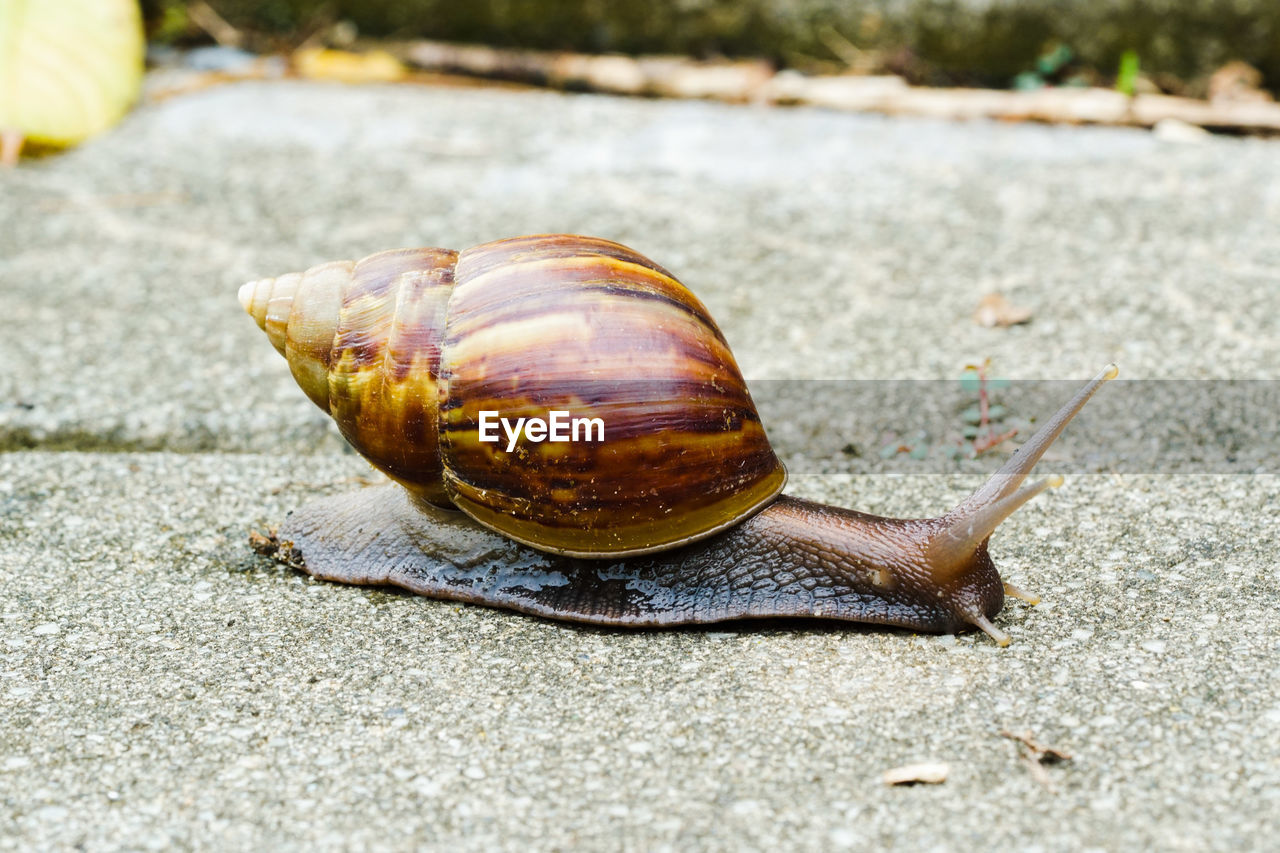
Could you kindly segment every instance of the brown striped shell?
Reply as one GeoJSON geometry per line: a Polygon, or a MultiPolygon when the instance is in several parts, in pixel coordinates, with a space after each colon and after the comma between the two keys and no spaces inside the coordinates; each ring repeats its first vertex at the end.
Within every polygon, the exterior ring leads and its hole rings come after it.
{"type": "Polygon", "coordinates": [[[345,438],[367,459],[423,501],[461,509],[483,525],[541,550],[575,556],[614,557],[664,550],[708,536],[752,515],[780,494],[786,479],[724,337],[699,300],[663,268],[619,243],[572,235],[539,235],[491,242],[458,253],[441,249],[396,250],[244,285],[240,301],[288,361],[294,377],[309,397],[334,418],[345,438]],[[481,412],[508,419],[549,418],[554,410],[603,421],[603,441],[536,442],[523,433],[511,450],[501,427],[496,442],[481,441],[481,412]]]}

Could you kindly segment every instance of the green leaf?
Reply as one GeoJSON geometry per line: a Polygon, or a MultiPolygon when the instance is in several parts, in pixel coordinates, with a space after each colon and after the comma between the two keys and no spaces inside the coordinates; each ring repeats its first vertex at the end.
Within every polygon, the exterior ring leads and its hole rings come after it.
{"type": "Polygon", "coordinates": [[[1135,91],[1136,82],[1139,74],[1140,64],[1137,52],[1130,48],[1122,54],[1116,80],[1116,90],[1128,96],[1132,96],[1135,91]]]}
{"type": "Polygon", "coordinates": [[[1044,88],[1045,82],[1044,78],[1036,72],[1022,72],[1014,77],[1012,84],[1013,89],[1020,91],[1032,91],[1044,88]]]}
{"type": "Polygon", "coordinates": [[[1055,74],[1070,62],[1074,57],[1074,53],[1070,47],[1062,43],[1057,43],[1039,57],[1036,64],[1036,71],[1041,75],[1046,77],[1055,74]]]}

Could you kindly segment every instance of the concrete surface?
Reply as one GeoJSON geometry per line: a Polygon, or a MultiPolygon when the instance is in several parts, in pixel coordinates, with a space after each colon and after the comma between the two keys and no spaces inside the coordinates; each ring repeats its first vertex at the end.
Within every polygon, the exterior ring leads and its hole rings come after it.
{"type": "MultiPolygon", "coordinates": [[[[837,849],[889,843],[909,849],[1230,849],[1265,846],[1280,798],[1276,505],[1280,505],[1277,436],[1255,417],[1248,466],[1204,469],[1190,452],[1144,471],[1100,462],[1019,514],[992,541],[1005,577],[1046,597],[1035,610],[1013,602],[998,620],[1016,642],[1000,651],[985,638],[790,625],[643,633],[584,630],[483,609],[310,581],[251,553],[245,538],[313,495],[355,487],[369,469],[347,452],[234,299],[236,285],[251,278],[400,245],[455,246],[531,231],[587,231],[627,242],[676,271],[710,305],[751,380],[948,378],[988,354],[1012,377],[1081,378],[1114,359],[1131,379],[1277,379],[1279,147],[1228,138],[1179,147],[1136,131],[930,123],[786,110],[410,87],[356,89],[284,83],[219,88],[150,105],[92,145],[0,176],[0,357],[0,641],[0,849],[219,847],[338,848],[837,849]],[[1037,783],[1000,729],[1026,730],[1075,756],[1037,783]],[[981,294],[998,289],[1037,312],[1029,326],[982,330],[969,318],[981,294]],[[881,772],[926,758],[951,763],[943,786],[886,789],[881,772]]],[[[875,452],[845,458],[847,473],[795,477],[791,492],[889,515],[936,513],[971,490],[996,460],[980,460],[946,474],[890,475],[875,452]]],[[[779,424],[780,452],[803,454],[803,434],[779,424]]],[[[1208,456],[1217,438],[1192,432],[1185,441],[1208,456]]],[[[1093,420],[1081,431],[1105,444],[1109,422],[1093,420]]]]}

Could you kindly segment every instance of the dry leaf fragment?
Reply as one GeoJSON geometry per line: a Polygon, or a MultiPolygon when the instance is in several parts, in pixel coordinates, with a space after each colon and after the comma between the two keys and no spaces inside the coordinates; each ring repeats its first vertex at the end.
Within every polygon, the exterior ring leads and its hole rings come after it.
{"type": "Polygon", "coordinates": [[[1227,63],[1215,71],[1209,78],[1209,100],[1216,103],[1231,102],[1242,102],[1265,103],[1273,100],[1271,94],[1261,88],[1264,78],[1260,71],[1247,63],[1238,60],[1227,63]]]}
{"type": "Polygon", "coordinates": [[[944,762],[932,761],[901,766],[887,771],[883,775],[883,782],[888,786],[919,784],[940,784],[945,782],[949,773],[949,765],[944,762]]]}
{"type": "Polygon", "coordinates": [[[1003,327],[1025,323],[1031,319],[1032,315],[1031,309],[1013,305],[1002,295],[998,293],[990,293],[983,296],[974,314],[974,319],[979,325],[989,328],[998,326],[1003,327]]]}
{"type": "Polygon", "coordinates": [[[252,549],[257,553],[264,556],[273,557],[278,549],[279,545],[274,529],[270,529],[266,535],[256,530],[251,530],[249,534],[249,542],[252,549]]]}
{"type": "Polygon", "coordinates": [[[299,75],[307,78],[357,84],[362,83],[393,82],[403,79],[407,73],[405,66],[393,56],[385,51],[375,50],[364,53],[318,48],[301,48],[292,54],[293,66],[299,75]]]}

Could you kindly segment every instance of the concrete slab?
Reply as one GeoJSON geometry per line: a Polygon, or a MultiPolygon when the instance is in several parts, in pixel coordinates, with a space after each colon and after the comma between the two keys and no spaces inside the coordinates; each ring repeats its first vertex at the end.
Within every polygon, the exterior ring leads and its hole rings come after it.
{"type": "MultiPolygon", "coordinates": [[[[1280,788],[1280,763],[1271,745],[1280,733],[1274,524],[1257,509],[1280,501],[1280,477],[1080,477],[1013,521],[994,539],[994,556],[1009,578],[1046,596],[1038,608],[1013,603],[999,619],[1015,642],[1001,651],[982,635],[929,637],[900,632],[738,624],[710,631],[627,632],[580,629],[486,609],[313,581],[248,552],[244,535],[312,495],[338,489],[362,468],[336,457],[289,461],[258,455],[12,453],[0,457],[0,693],[6,708],[0,742],[0,849],[225,846],[513,849],[816,849],[910,847],[1243,849],[1263,845],[1280,788]],[[1068,764],[1045,768],[1054,792],[1033,779],[1001,729],[1025,731],[1074,755],[1068,764]],[[920,759],[949,762],[951,777],[939,787],[886,788],[881,772],[920,759]]],[[[963,477],[804,478],[796,492],[894,514],[928,513],[972,486],[963,477]]]]}
{"type": "Polygon", "coordinates": [[[1274,378],[1280,370],[1280,289],[1275,286],[1280,257],[1268,226],[1280,212],[1272,144],[1219,138],[1192,147],[1162,143],[1141,131],[948,124],[823,113],[525,92],[277,83],[229,86],[166,101],[137,111],[115,132],[77,151],[0,176],[0,310],[17,332],[0,338],[0,448],[336,451],[340,444],[319,413],[304,405],[285,370],[234,301],[235,288],[245,280],[405,245],[465,246],[522,232],[571,231],[609,236],[645,252],[680,275],[712,309],[749,379],[953,379],[964,365],[991,356],[1006,377],[1085,378],[1110,360],[1122,364],[1125,378],[1274,378]],[[983,329],[970,319],[980,297],[995,290],[1036,311],[1033,324],[1006,330],[983,329]]]}

